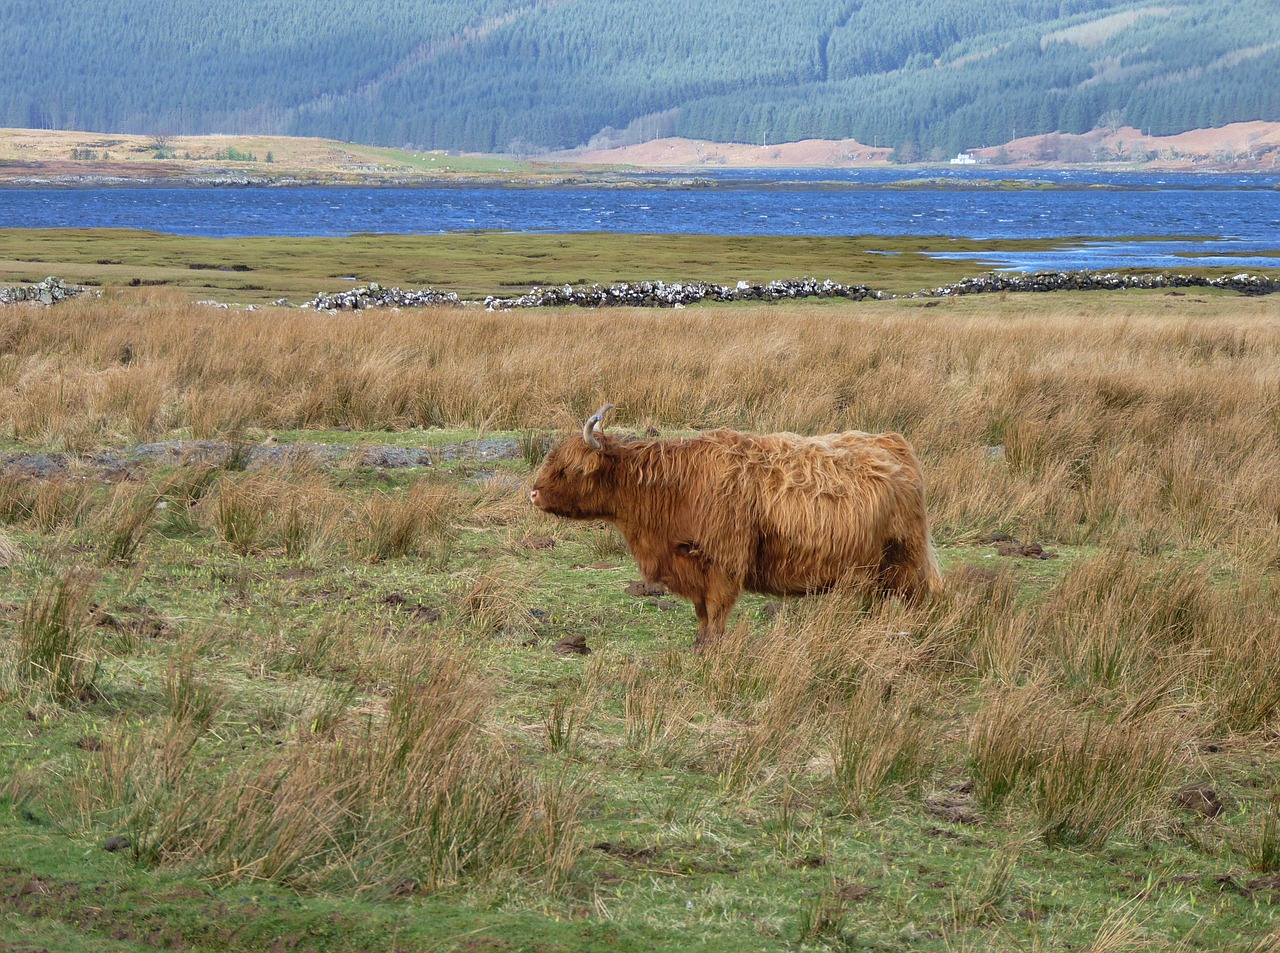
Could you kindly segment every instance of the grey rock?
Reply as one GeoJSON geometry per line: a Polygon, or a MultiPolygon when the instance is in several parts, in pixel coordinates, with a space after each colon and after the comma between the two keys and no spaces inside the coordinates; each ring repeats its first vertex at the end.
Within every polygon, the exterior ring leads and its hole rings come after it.
{"type": "Polygon", "coordinates": [[[320,292],[312,300],[300,307],[321,311],[364,310],[369,308],[392,307],[405,307],[456,306],[462,304],[457,294],[450,292],[441,292],[430,288],[405,290],[397,287],[388,289],[374,282],[367,286],[334,293],[320,292]]]}
{"type": "MultiPolygon", "coordinates": [[[[0,304],[28,302],[38,303],[48,306],[69,298],[89,294],[89,290],[81,286],[69,285],[60,278],[51,276],[34,285],[26,286],[0,287],[0,304]]],[[[101,292],[91,292],[96,296],[101,292]]]]}
{"type": "Polygon", "coordinates": [[[592,307],[611,307],[615,306],[676,308],[705,300],[722,302],[791,300],[815,297],[820,298],[838,297],[853,300],[889,297],[864,285],[849,286],[833,281],[806,277],[799,279],[774,280],[764,285],[753,285],[741,280],[732,286],[695,282],[667,284],[661,281],[618,284],[606,287],[595,285],[574,287],[569,285],[557,288],[535,288],[523,295],[509,298],[490,296],[483,301],[487,310],[497,311],[521,308],[569,306],[592,307]]]}

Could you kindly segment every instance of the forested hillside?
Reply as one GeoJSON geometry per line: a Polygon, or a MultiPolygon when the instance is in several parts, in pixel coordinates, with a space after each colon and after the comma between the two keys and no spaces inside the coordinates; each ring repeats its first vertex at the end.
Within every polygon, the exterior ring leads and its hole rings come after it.
{"type": "Polygon", "coordinates": [[[774,0],[253,0],[7,0],[0,8],[6,55],[0,58],[0,125],[167,134],[222,132],[312,135],[408,147],[523,152],[677,135],[718,140],[769,143],[812,137],[857,139],[868,144],[953,151],[1043,132],[1084,132],[1102,122],[1125,122],[1157,135],[1251,119],[1280,120],[1280,8],[1275,0],[1184,0],[1162,4],[1101,0],[811,0],[804,4],[774,0]]]}

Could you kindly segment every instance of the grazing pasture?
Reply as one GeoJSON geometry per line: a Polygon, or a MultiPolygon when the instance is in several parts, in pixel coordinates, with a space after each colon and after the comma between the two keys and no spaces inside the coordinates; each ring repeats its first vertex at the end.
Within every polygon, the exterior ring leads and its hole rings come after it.
{"type": "Polygon", "coordinates": [[[1139,292],[509,314],[464,309],[325,315],[271,307],[249,312],[193,305],[180,291],[141,287],[54,306],[0,308],[0,942],[13,949],[466,950],[1277,950],[1280,942],[1280,300],[1211,292],[1139,292]],[[682,435],[721,425],[756,432],[901,431],[920,457],[947,593],[917,602],[847,593],[789,600],[744,595],[714,651],[695,654],[689,606],[642,583],[620,537],[606,525],[553,520],[528,503],[533,474],[545,451],[607,401],[617,405],[608,430],[682,435]]]}

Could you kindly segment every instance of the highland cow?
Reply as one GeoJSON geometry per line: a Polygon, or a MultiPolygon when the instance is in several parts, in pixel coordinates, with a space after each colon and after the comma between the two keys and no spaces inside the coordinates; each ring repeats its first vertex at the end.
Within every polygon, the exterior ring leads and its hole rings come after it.
{"type": "Polygon", "coordinates": [[[582,433],[551,449],[537,473],[529,499],[543,511],[563,518],[610,521],[621,531],[644,578],[692,601],[699,621],[695,647],[703,648],[723,633],[728,614],[742,590],[775,595],[805,595],[847,586],[897,592],[912,597],[940,590],[941,578],[927,523],[921,466],[902,435],[849,432],[809,438],[789,433],[754,435],[722,429],[674,440],[615,438],[604,433],[603,417],[613,406],[608,404],[586,421],[582,433]]]}

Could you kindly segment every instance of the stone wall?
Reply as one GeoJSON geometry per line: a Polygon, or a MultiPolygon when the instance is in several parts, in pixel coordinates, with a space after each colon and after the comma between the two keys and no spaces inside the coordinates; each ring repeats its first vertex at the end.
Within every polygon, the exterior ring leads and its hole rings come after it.
{"type": "Polygon", "coordinates": [[[70,285],[58,277],[49,277],[34,285],[10,287],[0,287],[0,304],[7,304],[23,302],[30,302],[48,305],[87,293],[88,289],[80,286],[70,285]]]}

